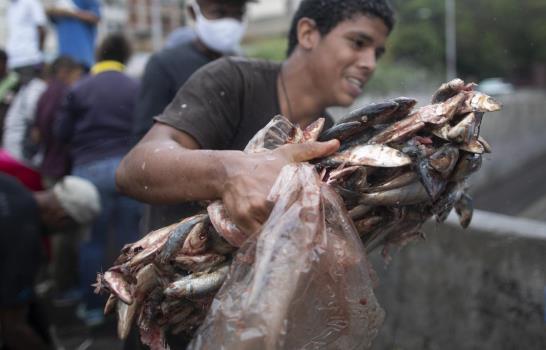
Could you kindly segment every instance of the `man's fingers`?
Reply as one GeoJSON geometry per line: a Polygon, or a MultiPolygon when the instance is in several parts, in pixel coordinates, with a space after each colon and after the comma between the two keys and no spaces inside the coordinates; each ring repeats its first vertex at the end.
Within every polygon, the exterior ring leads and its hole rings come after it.
{"type": "Polygon", "coordinates": [[[339,141],[334,139],[327,142],[312,142],[300,144],[288,145],[285,150],[290,160],[294,162],[302,162],[310,160],[327,156],[336,152],[340,145],[339,141]]]}

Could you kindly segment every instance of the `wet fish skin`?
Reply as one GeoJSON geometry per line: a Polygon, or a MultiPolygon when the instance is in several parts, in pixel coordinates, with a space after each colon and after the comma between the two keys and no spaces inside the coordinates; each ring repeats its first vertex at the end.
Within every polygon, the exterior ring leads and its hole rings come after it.
{"type": "Polygon", "coordinates": [[[111,314],[109,313],[113,312],[117,305],[118,299],[115,295],[114,293],[110,294],[104,308],[103,314],[106,315],[111,314]]]}
{"type": "Polygon", "coordinates": [[[193,273],[198,272],[207,271],[215,267],[225,261],[226,259],[225,255],[216,254],[212,253],[207,253],[202,255],[189,256],[185,255],[179,255],[175,257],[173,263],[177,266],[185,270],[193,273]]]}
{"type": "Polygon", "coordinates": [[[458,78],[457,78],[441,85],[433,95],[431,99],[431,103],[437,103],[442,102],[464,90],[465,86],[464,81],[458,78]]]}
{"type": "Polygon", "coordinates": [[[364,166],[362,165],[380,167],[398,167],[410,164],[411,162],[411,158],[399,151],[389,146],[376,144],[369,144],[365,145],[359,145],[328,157],[323,160],[330,160],[337,164],[345,163],[350,166],[357,165],[364,166]]]}
{"type": "Polygon", "coordinates": [[[481,142],[480,143],[477,139],[473,139],[468,142],[469,143],[460,144],[459,146],[460,150],[462,150],[471,153],[477,154],[481,154],[485,153],[485,148],[481,142]]]}
{"type": "Polygon", "coordinates": [[[323,141],[328,141],[333,139],[337,139],[341,142],[346,139],[362,130],[364,127],[362,123],[358,121],[351,121],[353,122],[348,122],[337,124],[326,130],[319,136],[318,141],[325,142],[323,141]]]}
{"type": "Polygon", "coordinates": [[[476,115],[472,112],[467,115],[457,124],[451,128],[447,134],[448,139],[449,139],[456,143],[469,143],[474,136],[474,130],[477,122],[476,115]]]}
{"type": "Polygon", "coordinates": [[[104,273],[103,277],[108,286],[112,293],[123,302],[129,305],[133,303],[133,299],[131,293],[129,284],[124,278],[122,274],[115,271],[109,270],[104,273]]]}
{"type": "Polygon", "coordinates": [[[184,220],[177,227],[173,229],[169,235],[169,237],[163,246],[161,252],[157,255],[156,260],[160,265],[166,265],[171,258],[183,245],[187,237],[190,233],[192,229],[197,223],[201,222],[205,219],[206,215],[200,214],[202,215],[197,215],[184,220]]]}
{"type": "Polygon", "coordinates": [[[491,146],[483,137],[479,136],[478,139],[478,143],[479,141],[481,145],[482,144],[485,153],[490,153],[492,152],[492,148],[491,146]]]}
{"type": "Polygon", "coordinates": [[[304,142],[310,142],[318,140],[319,137],[323,131],[324,126],[325,122],[325,118],[319,118],[316,120],[304,129],[303,134],[304,142]]]}
{"type": "Polygon", "coordinates": [[[416,181],[418,177],[416,173],[412,171],[408,171],[384,182],[378,185],[367,188],[364,192],[370,193],[383,191],[397,188],[402,187],[416,181]]]}
{"type": "Polygon", "coordinates": [[[356,221],[362,219],[366,214],[370,212],[373,208],[372,206],[360,204],[349,210],[349,215],[353,221],[356,221]]]}
{"type": "Polygon", "coordinates": [[[139,303],[143,302],[146,297],[153,289],[159,285],[159,279],[158,272],[154,264],[150,263],[139,270],[136,275],[136,282],[133,294],[135,302],[139,303]]]}
{"type": "MultiPolygon", "coordinates": [[[[187,255],[195,255],[200,254],[207,250],[208,246],[208,231],[205,226],[207,224],[203,221],[196,224],[192,229],[185,241],[182,247],[181,252],[187,255]]],[[[208,224],[210,225],[210,221],[208,224]]]]}
{"type": "Polygon", "coordinates": [[[459,158],[459,150],[455,147],[448,144],[443,146],[434,153],[429,157],[429,162],[430,166],[440,174],[442,178],[447,179],[455,167],[459,158]]]}
{"type": "Polygon", "coordinates": [[[454,204],[454,207],[459,218],[459,222],[461,226],[465,229],[468,227],[472,219],[473,213],[473,200],[471,196],[464,191],[459,198],[454,204]]]}
{"type": "Polygon", "coordinates": [[[420,180],[427,192],[431,200],[434,202],[446,187],[447,183],[441,176],[440,173],[436,172],[432,167],[428,158],[424,157],[418,157],[415,162],[415,170],[418,174],[420,180]]]}
{"type": "Polygon", "coordinates": [[[361,107],[352,111],[346,116],[341,118],[336,124],[338,124],[356,121],[362,122],[366,122],[371,121],[376,118],[382,116],[391,114],[395,112],[398,108],[398,104],[393,101],[384,101],[384,102],[368,104],[368,105],[361,107]]]}
{"type": "Polygon", "coordinates": [[[359,199],[359,203],[362,204],[376,206],[403,205],[415,204],[428,201],[429,200],[429,196],[423,185],[417,181],[402,187],[390,190],[374,193],[362,193],[359,199]]]}
{"type": "Polygon", "coordinates": [[[119,299],[117,304],[118,324],[117,330],[118,336],[122,341],[126,339],[131,329],[136,313],[137,309],[136,309],[135,305],[127,305],[119,299]]]}
{"type": "Polygon", "coordinates": [[[480,154],[464,153],[460,158],[451,176],[450,181],[457,182],[463,181],[466,178],[473,173],[479,170],[481,166],[482,162],[482,158],[480,154]]]}
{"type": "Polygon", "coordinates": [[[363,235],[368,233],[372,231],[379,224],[383,221],[383,217],[379,216],[374,216],[370,217],[364,218],[355,222],[355,226],[360,235],[363,235]]]}
{"type": "Polygon", "coordinates": [[[228,274],[229,269],[229,265],[223,265],[216,270],[210,273],[198,276],[188,275],[172,283],[165,289],[164,294],[169,298],[187,298],[201,296],[215,291],[220,288],[228,274]]]}

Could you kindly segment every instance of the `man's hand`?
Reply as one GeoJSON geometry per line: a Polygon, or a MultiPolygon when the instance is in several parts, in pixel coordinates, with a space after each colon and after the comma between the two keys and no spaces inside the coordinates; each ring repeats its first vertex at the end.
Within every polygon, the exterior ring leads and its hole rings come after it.
{"type": "Polygon", "coordinates": [[[308,161],[313,159],[327,156],[333,153],[339,148],[339,143],[336,139],[328,142],[314,142],[299,144],[291,144],[285,145],[273,151],[255,154],[247,154],[241,153],[240,157],[231,157],[224,165],[226,173],[226,180],[223,187],[222,199],[229,216],[238,227],[247,234],[250,235],[258,231],[269,216],[274,204],[266,199],[283,166],[291,163],[308,161]]]}

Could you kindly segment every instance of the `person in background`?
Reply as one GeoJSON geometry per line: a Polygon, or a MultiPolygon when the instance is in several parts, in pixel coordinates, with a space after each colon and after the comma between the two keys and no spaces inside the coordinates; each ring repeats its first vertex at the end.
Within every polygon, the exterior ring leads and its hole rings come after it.
{"type": "Polygon", "coordinates": [[[86,71],[90,69],[94,62],[94,56],[97,25],[100,20],[100,5],[98,0],[57,0],[52,7],[48,7],[46,11],[53,23],[57,32],[58,46],[58,55],[71,57],[83,66],[86,71]]]}
{"type": "MultiPolygon", "coordinates": [[[[50,66],[47,87],[37,103],[35,122],[31,134],[38,148],[38,153],[41,159],[37,164],[37,168],[40,173],[45,188],[51,188],[65,176],[70,173],[70,162],[68,150],[68,146],[60,143],[53,135],[53,127],[62,102],[70,86],[80,79],[82,72],[82,66],[68,56],[60,56],[50,66]]],[[[54,303],[64,304],[77,302],[80,296],[78,285],[78,248],[81,238],[74,234],[64,234],[62,235],[52,235],[51,240],[52,246],[51,269],[55,289],[57,294],[54,303]]]]}
{"type": "Polygon", "coordinates": [[[5,116],[14,97],[16,93],[18,87],[19,77],[15,71],[8,71],[7,67],[8,59],[7,53],[4,50],[0,49],[0,146],[2,143],[2,137],[4,126],[4,122],[5,116]]]}
{"type": "Polygon", "coordinates": [[[70,154],[72,165],[72,174],[87,179],[96,185],[99,191],[103,210],[94,225],[89,240],[82,244],[79,251],[80,267],[80,287],[83,293],[83,306],[80,314],[88,325],[100,324],[103,319],[103,298],[95,294],[90,286],[96,279],[96,274],[111,263],[112,257],[107,256],[106,251],[118,252],[124,244],[135,241],[138,236],[138,224],[141,212],[139,203],[118,193],[115,186],[115,170],[122,158],[131,147],[131,135],[138,89],[138,82],[124,74],[124,66],[131,54],[130,44],[122,34],[110,34],[104,38],[97,50],[97,63],[91,68],[91,74],[82,79],[70,89],[59,112],[55,133],[60,142],[70,145],[70,154]],[[110,247],[109,240],[115,241],[110,247]]]}
{"type": "Polygon", "coordinates": [[[20,83],[24,85],[41,73],[41,67],[44,61],[43,52],[46,35],[47,18],[41,1],[37,0],[9,0],[6,14],[8,34],[7,38],[6,49],[9,58],[8,67],[10,70],[14,70],[20,75],[20,83]]]}
{"type": "Polygon", "coordinates": [[[37,166],[35,157],[37,153],[37,147],[31,136],[32,129],[35,119],[38,100],[42,94],[46,89],[47,85],[41,73],[33,78],[19,89],[8,110],[5,118],[2,142],[2,147],[16,159],[28,165],[37,166]]]}
{"type": "Polygon", "coordinates": [[[188,36],[186,40],[171,48],[166,48],[153,55],[148,62],[141,82],[134,131],[137,138],[141,137],[149,130],[153,123],[153,118],[161,113],[172,100],[179,89],[197,69],[210,62],[223,56],[235,53],[244,34],[246,27],[243,21],[246,9],[246,4],[255,0],[195,0],[188,3],[187,11],[195,24],[193,29],[187,28],[195,32],[195,36],[188,36]]]}
{"type": "Polygon", "coordinates": [[[22,349],[54,349],[46,329],[40,329],[29,322],[29,314],[35,301],[33,288],[36,276],[44,257],[41,239],[48,231],[57,232],[67,229],[73,230],[77,227],[83,228],[91,222],[100,210],[99,198],[96,188],[88,181],[74,177],[68,177],[49,190],[32,192],[14,177],[0,172],[0,253],[0,271],[2,278],[2,285],[0,289],[0,337],[7,349],[13,350],[22,349]]]}
{"type": "Polygon", "coordinates": [[[81,66],[74,60],[67,56],[61,56],[54,60],[50,67],[48,80],[46,89],[37,102],[36,115],[34,122],[34,129],[31,133],[34,137],[38,145],[38,151],[42,158],[38,168],[44,179],[47,188],[54,184],[64,176],[69,174],[70,168],[69,156],[68,152],[67,145],[62,144],[53,136],[53,127],[62,102],[69,88],[81,78],[83,72],[81,66]]]}
{"type": "MultiPolygon", "coordinates": [[[[187,10],[195,25],[193,29],[185,27],[195,34],[183,42],[171,48],[166,48],[153,55],[148,62],[142,79],[137,106],[133,132],[136,140],[140,139],[152,126],[154,117],[159,116],[173,99],[180,88],[195,71],[206,64],[225,55],[233,54],[237,48],[245,31],[245,25],[243,21],[247,4],[251,0],[199,0],[189,2],[187,10]]],[[[163,205],[146,206],[142,228],[146,232],[164,225],[168,221],[176,220],[180,211],[196,211],[200,208],[193,204],[181,204],[173,206],[163,205]]]]}
{"type": "Polygon", "coordinates": [[[165,41],[164,48],[172,48],[190,41],[194,40],[196,36],[195,31],[192,27],[188,26],[181,26],[172,31],[168,36],[165,41]]]}

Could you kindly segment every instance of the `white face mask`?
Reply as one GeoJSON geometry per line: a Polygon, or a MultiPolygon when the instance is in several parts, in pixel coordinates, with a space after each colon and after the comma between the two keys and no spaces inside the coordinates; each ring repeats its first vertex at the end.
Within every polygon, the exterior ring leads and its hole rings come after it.
{"type": "Polygon", "coordinates": [[[209,48],[220,53],[225,54],[234,53],[237,49],[246,29],[246,24],[238,20],[231,18],[225,18],[210,20],[203,16],[197,3],[195,1],[192,5],[196,18],[195,31],[200,40],[209,48]]]}

